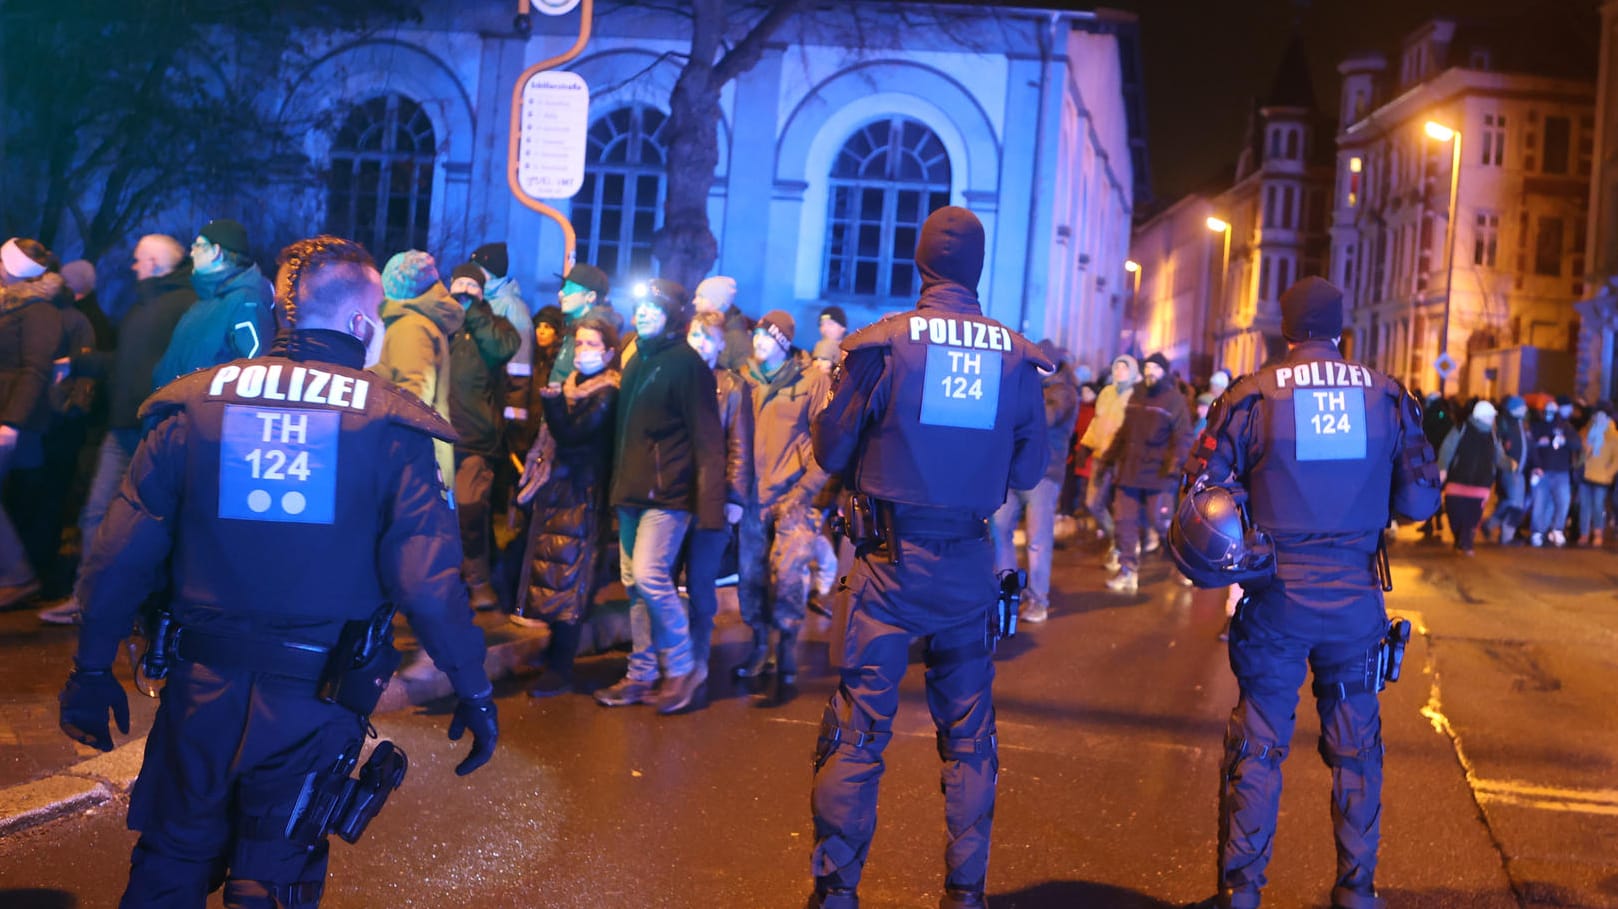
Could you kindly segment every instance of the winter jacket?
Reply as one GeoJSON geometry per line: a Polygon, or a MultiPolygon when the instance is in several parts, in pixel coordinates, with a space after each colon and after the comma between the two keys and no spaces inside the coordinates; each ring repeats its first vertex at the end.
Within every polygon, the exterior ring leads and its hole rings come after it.
{"type": "Polygon", "coordinates": [[[0,423],[22,431],[41,432],[48,426],[50,412],[47,390],[51,382],[53,360],[60,344],[63,329],[61,315],[54,302],[65,286],[59,274],[49,273],[0,288],[0,423]]]}
{"type": "Polygon", "coordinates": [[[1081,439],[1081,444],[1092,452],[1098,454],[1105,453],[1111,446],[1116,435],[1122,424],[1133,389],[1139,386],[1137,384],[1121,389],[1115,384],[1109,384],[1101,389],[1094,406],[1095,415],[1081,439]]]}
{"type": "Polygon", "coordinates": [[[168,347],[154,370],[153,388],[160,387],[182,375],[237,359],[266,355],[275,338],[276,330],[272,288],[254,263],[244,268],[207,274],[193,273],[189,276],[197,298],[173,330],[168,347]]]}
{"type": "MultiPolygon", "coordinates": [[[[602,319],[614,325],[622,334],[622,320],[610,306],[598,302],[577,317],[568,317],[562,333],[560,344],[549,372],[548,383],[562,383],[574,370],[574,334],[578,323],[588,316],[602,319]]],[[[627,340],[621,337],[619,346],[621,350],[628,350],[627,340]]],[[[624,356],[623,361],[627,364],[629,358],[624,356]]],[[[535,377],[543,374],[536,371],[535,377]]],[[[539,384],[536,377],[535,384],[539,384]]]]}
{"type": "Polygon", "coordinates": [[[496,314],[487,300],[475,300],[466,308],[464,321],[451,340],[450,418],[460,437],[455,450],[492,457],[499,454],[502,416],[500,396],[505,386],[504,367],[520,349],[517,330],[504,318],[496,314]]]}
{"type": "Polygon", "coordinates": [[[733,304],[726,310],[724,325],[724,345],[718,357],[718,366],[725,369],[741,370],[753,358],[752,335],[755,323],[733,304]]]}
{"type": "Polygon", "coordinates": [[[1495,425],[1495,433],[1509,462],[1506,471],[1520,474],[1525,470],[1530,450],[1530,440],[1527,418],[1520,420],[1510,416],[1508,412],[1501,412],[1497,417],[1495,425]]]}
{"type": "Polygon", "coordinates": [[[1184,399],[1172,382],[1165,379],[1150,387],[1142,383],[1130,395],[1123,422],[1103,460],[1117,468],[1116,484],[1122,487],[1160,492],[1173,486],[1179,467],[1189,450],[1191,421],[1184,399]]]}
{"type": "Polygon", "coordinates": [[[1562,472],[1570,474],[1582,451],[1582,439],[1568,420],[1557,417],[1549,421],[1538,418],[1532,419],[1529,428],[1531,450],[1528,469],[1549,473],[1562,472]]]}
{"type": "Polygon", "coordinates": [[[725,480],[725,446],[718,413],[716,384],[711,370],[689,346],[681,332],[640,339],[638,355],[624,368],[617,415],[611,502],[614,506],[692,511],[700,529],[724,528],[725,480]]]}
{"type": "Polygon", "coordinates": [[[1481,427],[1470,419],[1459,427],[1452,430],[1441,446],[1438,455],[1439,468],[1446,473],[1446,483],[1479,488],[1486,491],[1493,485],[1497,472],[1509,469],[1509,460],[1490,427],[1481,427]]]}
{"type": "Polygon", "coordinates": [[[488,279],[484,287],[484,296],[494,315],[504,319],[518,333],[519,345],[516,354],[507,358],[510,367],[515,369],[514,375],[522,373],[523,368],[531,364],[534,333],[532,315],[527,303],[522,298],[519,285],[514,278],[508,276],[488,279]]]}
{"type": "Polygon", "coordinates": [[[1088,429],[1094,419],[1096,413],[1095,402],[1084,403],[1081,399],[1074,427],[1074,435],[1079,441],[1074,448],[1072,460],[1075,476],[1087,478],[1091,476],[1093,465],[1092,451],[1083,444],[1082,440],[1086,437],[1088,429]]]}
{"type": "Polygon", "coordinates": [[[1586,429],[1584,436],[1584,448],[1586,455],[1583,466],[1583,478],[1585,482],[1600,485],[1611,485],[1618,476],[1618,426],[1609,420],[1600,439],[1593,442],[1590,438],[1590,430],[1594,425],[1594,421],[1586,429]]]}
{"type": "Polygon", "coordinates": [[[519,591],[518,614],[553,622],[577,622],[583,618],[595,594],[598,569],[603,553],[603,532],[608,524],[606,506],[620,374],[610,369],[585,379],[575,372],[563,385],[562,395],[540,398],[546,424],[556,444],[550,475],[531,503],[519,591]]]}
{"type": "Polygon", "coordinates": [[[826,481],[826,474],[817,464],[812,454],[811,433],[812,422],[828,400],[829,379],[799,351],[784,362],[773,377],[766,379],[759,361],[749,361],[740,374],[752,386],[754,490],[750,503],[767,509],[790,494],[798,496],[805,505],[812,501],[826,481]]]}
{"type": "Polygon", "coordinates": [[[1050,456],[1045,475],[1046,479],[1061,483],[1067,466],[1079,400],[1077,389],[1073,384],[1071,372],[1064,366],[1043,379],[1043,396],[1050,451],[1050,456]]]}
{"type": "MultiPolygon", "coordinates": [[[[449,400],[453,381],[450,341],[464,322],[466,312],[441,283],[435,283],[421,296],[404,300],[386,299],[381,309],[385,330],[380,360],[371,370],[430,406],[448,421],[451,417],[449,400]]],[[[435,451],[445,483],[453,482],[453,447],[448,443],[435,439],[435,451]]]]}
{"type": "Polygon", "coordinates": [[[75,306],[71,290],[57,295],[56,303],[62,322],[62,331],[53,362],[53,380],[47,394],[52,413],[59,420],[81,420],[88,417],[95,400],[96,382],[89,377],[74,375],[70,363],[76,358],[82,358],[94,353],[96,340],[93,326],[89,318],[75,306]],[[65,374],[57,375],[54,366],[66,360],[65,374]]]}
{"type": "Polygon", "coordinates": [[[140,407],[153,387],[154,370],[162,357],[181,318],[197,299],[187,267],[166,275],[140,280],[135,287],[135,302],[124,316],[118,331],[118,345],[113,352],[97,352],[73,359],[73,373],[102,381],[109,401],[108,424],[111,429],[133,429],[139,426],[137,415],[140,407]]]}
{"type": "Polygon", "coordinates": [[[754,485],[754,434],[752,398],[752,386],[735,371],[715,368],[714,372],[721,425],[726,437],[726,503],[743,506],[749,503],[754,485]]]}
{"type": "Polygon", "coordinates": [[[1423,432],[1436,451],[1442,444],[1454,427],[1454,417],[1448,402],[1434,394],[1424,405],[1423,432]]]}

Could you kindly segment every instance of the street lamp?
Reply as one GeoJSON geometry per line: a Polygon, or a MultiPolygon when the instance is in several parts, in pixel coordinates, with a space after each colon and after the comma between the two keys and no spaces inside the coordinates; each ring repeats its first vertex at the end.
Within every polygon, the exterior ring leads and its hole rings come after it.
{"type": "Polygon", "coordinates": [[[1223,235],[1223,249],[1221,262],[1219,311],[1221,318],[1227,320],[1227,324],[1234,321],[1230,313],[1226,312],[1228,308],[1228,265],[1229,261],[1232,227],[1228,221],[1215,216],[1207,216],[1205,223],[1209,230],[1223,235]]]}
{"type": "Polygon", "coordinates": [[[1123,266],[1126,272],[1130,274],[1132,279],[1129,309],[1131,324],[1131,343],[1132,353],[1137,352],[1139,347],[1138,342],[1140,311],[1138,300],[1138,295],[1141,277],[1141,264],[1131,259],[1126,259],[1123,266]]]}
{"type": "MultiPolygon", "coordinates": [[[[1453,267],[1457,227],[1458,193],[1461,168],[1461,154],[1462,136],[1460,131],[1433,120],[1428,120],[1424,127],[1427,136],[1439,142],[1452,142],[1452,156],[1446,232],[1446,251],[1445,264],[1446,278],[1444,306],[1440,337],[1441,358],[1449,359],[1448,343],[1453,285],[1453,267]]],[[[1447,376],[1439,370],[1440,393],[1447,396],[1447,376]]]]}

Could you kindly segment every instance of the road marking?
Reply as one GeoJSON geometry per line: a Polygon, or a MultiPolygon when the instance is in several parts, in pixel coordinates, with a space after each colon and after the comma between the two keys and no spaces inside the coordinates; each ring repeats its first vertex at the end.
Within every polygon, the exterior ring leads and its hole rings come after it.
{"type": "Polygon", "coordinates": [[[1483,780],[1473,778],[1471,782],[1480,801],[1495,802],[1546,810],[1611,816],[1618,816],[1618,790],[1586,790],[1552,787],[1507,780],[1483,780]]]}

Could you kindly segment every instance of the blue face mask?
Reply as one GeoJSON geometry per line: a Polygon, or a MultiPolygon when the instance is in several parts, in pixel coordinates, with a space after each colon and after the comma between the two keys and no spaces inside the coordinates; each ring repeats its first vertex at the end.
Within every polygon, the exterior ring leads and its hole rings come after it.
{"type": "Polygon", "coordinates": [[[581,374],[587,376],[592,376],[602,371],[606,365],[606,357],[603,352],[594,350],[580,351],[575,357],[574,365],[581,374]]]}

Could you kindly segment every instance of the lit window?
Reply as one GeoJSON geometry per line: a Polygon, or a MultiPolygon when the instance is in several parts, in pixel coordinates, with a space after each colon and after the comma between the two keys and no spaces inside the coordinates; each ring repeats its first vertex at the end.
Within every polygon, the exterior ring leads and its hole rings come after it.
{"type": "Polygon", "coordinates": [[[577,261],[593,263],[617,280],[648,275],[653,271],[652,237],[660,225],[665,184],[665,150],[661,135],[667,117],[660,111],[644,104],[619,108],[599,118],[590,125],[584,182],[574,199],[570,217],[577,233],[577,261]]]}
{"type": "Polygon", "coordinates": [[[350,110],[333,141],[326,184],[326,232],[360,241],[379,262],[405,249],[427,248],[436,143],[432,123],[419,105],[400,95],[392,94],[367,100],[350,110]]]}
{"type": "Polygon", "coordinates": [[[849,138],[835,159],[829,177],[829,210],[823,285],[828,296],[910,297],[919,289],[913,258],[923,221],[931,212],[950,203],[951,167],[947,152],[935,133],[917,121],[897,117],[868,123],[849,138]]]}

